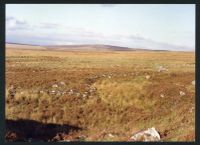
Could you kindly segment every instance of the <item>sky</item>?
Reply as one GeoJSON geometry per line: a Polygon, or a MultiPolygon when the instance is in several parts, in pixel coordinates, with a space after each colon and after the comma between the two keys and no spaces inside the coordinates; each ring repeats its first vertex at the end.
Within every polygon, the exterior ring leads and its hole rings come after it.
{"type": "Polygon", "coordinates": [[[121,46],[133,48],[153,49],[160,50],[195,51],[195,4],[116,4],[6,4],[6,42],[40,45],[59,45],[94,44],[100,44],[121,46]]]}

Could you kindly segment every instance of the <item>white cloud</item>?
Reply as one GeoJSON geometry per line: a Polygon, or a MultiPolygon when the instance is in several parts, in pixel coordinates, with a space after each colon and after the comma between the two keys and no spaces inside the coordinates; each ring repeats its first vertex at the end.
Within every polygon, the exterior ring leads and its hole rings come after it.
{"type": "Polygon", "coordinates": [[[16,18],[9,16],[11,17],[6,17],[6,29],[7,31],[14,30],[25,29],[29,29],[30,27],[26,21],[22,19],[18,18],[16,18]]]}
{"type": "Polygon", "coordinates": [[[9,42],[22,43],[26,43],[42,45],[60,45],[83,44],[105,44],[110,45],[123,46],[133,48],[153,49],[162,50],[194,50],[194,48],[190,48],[186,46],[178,46],[170,44],[155,41],[144,37],[137,34],[128,35],[126,34],[106,34],[93,31],[87,28],[83,28],[67,27],[61,24],[51,23],[42,23],[33,26],[29,24],[29,23],[22,19],[18,19],[13,17],[6,17],[6,41],[9,42]]]}

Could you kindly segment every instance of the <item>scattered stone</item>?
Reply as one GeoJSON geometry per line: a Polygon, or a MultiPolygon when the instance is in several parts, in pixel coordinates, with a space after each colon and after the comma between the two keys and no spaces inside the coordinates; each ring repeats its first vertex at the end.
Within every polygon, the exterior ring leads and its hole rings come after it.
{"type": "Polygon", "coordinates": [[[54,88],[57,88],[58,86],[59,85],[55,84],[51,86],[54,88]]]}
{"type": "Polygon", "coordinates": [[[41,90],[41,91],[38,92],[42,94],[45,92],[41,90]]]}
{"type": "Polygon", "coordinates": [[[113,134],[109,133],[108,136],[112,138],[115,137],[113,134]]]}
{"type": "Polygon", "coordinates": [[[195,80],[194,80],[191,82],[193,86],[194,84],[195,86],[195,80]]]}
{"type": "Polygon", "coordinates": [[[168,69],[164,68],[166,67],[160,66],[158,68],[158,72],[168,71],[168,69]]]}
{"type": "Polygon", "coordinates": [[[160,97],[163,98],[165,97],[164,94],[160,94],[160,97]]]}
{"type": "Polygon", "coordinates": [[[146,141],[144,142],[148,141],[146,142],[151,141],[160,141],[160,136],[159,134],[153,126],[152,128],[146,129],[148,130],[138,132],[133,135],[129,140],[130,141],[146,141]]]}
{"type": "Polygon", "coordinates": [[[75,138],[75,139],[79,141],[83,141],[87,138],[86,137],[85,135],[81,135],[75,138]]]}
{"type": "Polygon", "coordinates": [[[108,76],[109,80],[111,77],[112,76],[108,76]]]}
{"type": "Polygon", "coordinates": [[[82,97],[85,98],[89,95],[86,94],[83,94],[82,97]]]}
{"type": "Polygon", "coordinates": [[[150,79],[150,75],[146,75],[145,77],[147,80],[150,79]]]}
{"type": "Polygon", "coordinates": [[[191,107],[189,111],[191,114],[195,108],[193,107],[191,107]]]}
{"type": "Polygon", "coordinates": [[[67,84],[64,82],[60,82],[60,85],[65,86],[67,84]]]}
{"type": "Polygon", "coordinates": [[[69,95],[73,95],[74,93],[75,92],[71,89],[68,93],[69,95]]]}
{"type": "Polygon", "coordinates": [[[180,96],[182,96],[186,95],[186,93],[182,91],[179,92],[180,96]]]}
{"type": "Polygon", "coordinates": [[[51,94],[55,94],[56,92],[57,91],[53,90],[52,89],[51,94]]]}
{"type": "Polygon", "coordinates": [[[96,88],[92,86],[91,85],[90,89],[95,90],[96,90],[96,88]]]}

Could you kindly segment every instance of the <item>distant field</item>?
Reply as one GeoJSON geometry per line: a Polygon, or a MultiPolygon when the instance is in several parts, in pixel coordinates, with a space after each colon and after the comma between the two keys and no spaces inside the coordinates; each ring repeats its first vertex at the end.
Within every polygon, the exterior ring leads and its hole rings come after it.
{"type": "Polygon", "coordinates": [[[155,127],[159,132],[163,141],[194,141],[195,137],[195,85],[191,82],[195,80],[195,52],[178,52],[146,51],[107,51],[99,52],[79,51],[75,52],[71,51],[27,50],[12,49],[7,46],[6,53],[6,108],[7,132],[17,132],[21,138],[32,138],[48,140],[56,140],[55,136],[61,133],[59,140],[103,141],[127,141],[135,132],[152,127],[155,127]],[[43,124],[50,124],[54,128],[43,128],[43,124]],[[66,133],[65,127],[68,131],[66,133]],[[27,123],[22,125],[23,122],[27,123]]]}

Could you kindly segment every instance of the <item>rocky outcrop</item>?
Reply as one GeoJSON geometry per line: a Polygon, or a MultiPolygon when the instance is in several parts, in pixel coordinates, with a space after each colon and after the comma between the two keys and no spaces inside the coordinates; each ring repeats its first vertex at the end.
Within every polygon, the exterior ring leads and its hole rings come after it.
{"type": "Polygon", "coordinates": [[[148,141],[146,142],[153,141],[160,141],[160,139],[161,139],[159,134],[153,126],[152,128],[146,129],[148,130],[138,132],[134,134],[133,135],[129,140],[130,141],[148,141]]]}

